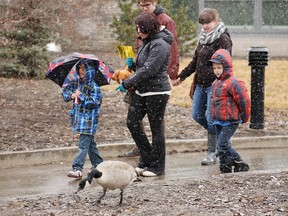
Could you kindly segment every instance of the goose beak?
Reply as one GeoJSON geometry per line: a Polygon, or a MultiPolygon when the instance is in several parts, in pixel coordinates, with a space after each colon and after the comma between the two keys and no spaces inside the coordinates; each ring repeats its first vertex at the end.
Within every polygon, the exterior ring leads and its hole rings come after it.
{"type": "Polygon", "coordinates": [[[84,186],[83,188],[81,187],[80,187],[76,190],[78,191],[73,192],[76,194],[80,191],[84,189],[84,186]]]}
{"type": "Polygon", "coordinates": [[[142,182],[142,180],[138,177],[134,179],[133,182],[142,182]]]}

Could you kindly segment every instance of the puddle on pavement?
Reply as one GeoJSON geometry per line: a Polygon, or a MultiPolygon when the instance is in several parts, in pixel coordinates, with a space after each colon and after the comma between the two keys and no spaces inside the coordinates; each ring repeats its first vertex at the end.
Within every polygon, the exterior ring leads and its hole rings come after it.
{"type": "MultiPolygon", "coordinates": [[[[66,175],[71,166],[71,164],[56,164],[37,166],[15,168],[3,169],[0,173],[0,198],[15,198],[29,195],[44,194],[57,194],[69,191],[74,192],[78,187],[79,180],[71,180],[66,175]]],[[[219,162],[211,166],[201,166],[200,163],[205,156],[206,152],[202,152],[198,153],[182,153],[167,155],[166,168],[166,175],[161,177],[153,178],[142,178],[144,182],[160,180],[165,180],[189,178],[203,178],[219,174],[219,162]]],[[[268,171],[287,169],[288,160],[287,153],[287,148],[281,149],[261,149],[239,150],[239,152],[242,157],[251,167],[251,171],[259,170],[268,171]]],[[[136,167],[139,158],[118,158],[116,157],[112,160],[122,160],[136,167]]],[[[84,170],[84,177],[89,169],[90,163],[88,160],[84,170]]]]}

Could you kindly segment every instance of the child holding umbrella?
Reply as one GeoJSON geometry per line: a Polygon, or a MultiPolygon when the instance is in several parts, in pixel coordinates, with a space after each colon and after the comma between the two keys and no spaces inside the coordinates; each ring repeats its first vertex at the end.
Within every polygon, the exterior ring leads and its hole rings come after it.
{"type": "Polygon", "coordinates": [[[62,90],[63,98],[65,102],[74,101],[73,108],[70,112],[71,123],[72,127],[72,131],[75,133],[80,134],[78,145],[78,154],[72,164],[72,170],[68,172],[68,177],[77,178],[82,178],[82,172],[85,162],[87,154],[88,153],[92,167],[95,167],[103,161],[102,157],[99,154],[96,143],[94,140],[94,136],[98,127],[98,120],[100,112],[100,108],[102,100],[102,95],[100,87],[96,83],[93,78],[95,74],[95,69],[87,59],[82,59],[76,66],[76,71],[80,78],[76,80],[78,81],[73,81],[62,90]]]}

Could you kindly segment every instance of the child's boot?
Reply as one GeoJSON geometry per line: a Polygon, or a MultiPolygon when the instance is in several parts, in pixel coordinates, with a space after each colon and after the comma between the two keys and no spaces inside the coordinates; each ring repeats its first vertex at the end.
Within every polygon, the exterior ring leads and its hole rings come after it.
{"type": "Polygon", "coordinates": [[[232,164],[230,163],[228,164],[220,164],[220,172],[223,173],[232,173],[232,164]]]}
{"type": "Polygon", "coordinates": [[[216,158],[217,154],[216,149],[216,136],[217,135],[208,133],[208,148],[206,157],[201,161],[201,165],[208,165],[215,164],[216,162],[216,158]]]}
{"type": "Polygon", "coordinates": [[[239,158],[235,159],[234,162],[234,172],[244,172],[249,171],[250,168],[249,165],[242,160],[240,156],[239,158]]]}

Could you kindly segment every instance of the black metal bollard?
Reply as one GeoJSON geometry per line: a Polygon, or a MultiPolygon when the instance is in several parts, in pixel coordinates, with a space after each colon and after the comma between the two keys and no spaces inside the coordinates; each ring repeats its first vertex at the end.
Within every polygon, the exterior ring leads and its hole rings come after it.
{"type": "Polygon", "coordinates": [[[264,93],[265,71],[265,66],[268,65],[269,53],[269,52],[268,48],[264,47],[252,47],[249,49],[248,58],[249,66],[251,66],[251,109],[250,128],[255,129],[263,129],[264,127],[264,93]]]}

